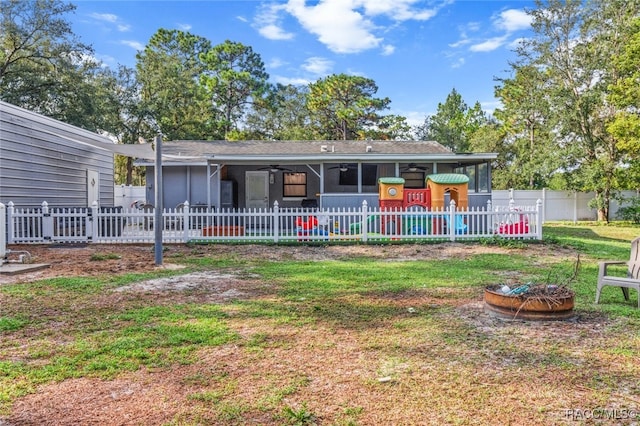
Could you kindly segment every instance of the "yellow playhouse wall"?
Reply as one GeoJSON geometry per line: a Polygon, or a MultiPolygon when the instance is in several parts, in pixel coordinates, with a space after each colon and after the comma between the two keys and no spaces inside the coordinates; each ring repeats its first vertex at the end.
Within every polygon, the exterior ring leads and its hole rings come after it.
{"type": "Polygon", "coordinates": [[[438,184],[432,181],[428,181],[427,184],[431,191],[431,205],[432,209],[442,209],[446,208],[445,203],[445,193],[449,191],[451,199],[455,200],[458,209],[468,209],[468,184],[438,184]]]}

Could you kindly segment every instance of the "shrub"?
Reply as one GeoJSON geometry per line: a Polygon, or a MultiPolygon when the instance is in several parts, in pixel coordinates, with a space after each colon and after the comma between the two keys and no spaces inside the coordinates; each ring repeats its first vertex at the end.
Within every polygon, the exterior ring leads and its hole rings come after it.
{"type": "Polygon", "coordinates": [[[617,215],[621,220],[630,221],[635,224],[640,224],[640,197],[635,197],[630,200],[629,205],[619,208],[617,215]]]}

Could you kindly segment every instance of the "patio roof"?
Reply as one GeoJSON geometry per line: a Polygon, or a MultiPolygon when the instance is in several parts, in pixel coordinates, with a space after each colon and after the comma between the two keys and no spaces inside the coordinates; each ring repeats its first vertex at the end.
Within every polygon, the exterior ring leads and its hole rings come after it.
{"type": "MultiPolygon", "coordinates": [[[[177,141],[163,142],[163,156],[168,156],[166,164],[238,164],[277,164],[314,163],[371,162],[448,162],[452,161],[464,163],[483,162],[497,158],[497,153],[455,153],[435,141],[392,141],[350,140],[348,141],[177,141]]],[[[153,165],[152,161],[139,161],[135,164],[142,165],[153,165]]]]}

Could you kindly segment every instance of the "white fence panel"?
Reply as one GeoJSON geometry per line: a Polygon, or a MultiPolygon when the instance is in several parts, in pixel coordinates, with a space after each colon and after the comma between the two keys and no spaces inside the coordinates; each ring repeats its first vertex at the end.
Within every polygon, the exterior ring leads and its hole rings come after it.
{"type": "Polygon", "coordinates": [[[320,209],[310,208],[280,208],[276,202],[271,209],[248,209],[215,211],[205,208],[191,208],[187,202],[176,208],[163,210],[161,223],[156,224],[154,208],[147,205],[140,208],[99,208],[97,204],[90,208],[50,208],[45,201],[40,209],[18,209],[10,202],[7,211],[8,228],[7,243],[80,242],[117,243],[154,243],[156,225],[161,226],[163,243],[182,243],[190,241],[241,242],[373,242],[475,239],[499,235],[506,238],[541,239],[541,205],[518,207],[513,204],[493,207],[490,202],[485,209],[458,210],[453,201],[447,209],[435,210],[416,209],[396,210],[370,208],[365,200],[360,208],[345,208],[320,209]]]}
{"type": "MultiPolygon", "coordinates": [[[[543,223],[547,221],[593,221],[597,220],[597,210],[589,207],[589,202],[595,197],[595,193],[591,192],[559,191],[543,189],[541,190],[494,190],[492,193],[492,201],[494,205],[507,205],[511,199],[517,204],[524,205],[533,205],[539,198],[543,203],[543,209],[542,213],[543,223]]],[[[625,205],[612,198],[610,205],[609,218],[611,220],[618,218],[618,214],[619,208],[625,205]]],[[[619,195],[623,199],[629,199],[640,196],[639,191],[621,191],[619,195]]]]}

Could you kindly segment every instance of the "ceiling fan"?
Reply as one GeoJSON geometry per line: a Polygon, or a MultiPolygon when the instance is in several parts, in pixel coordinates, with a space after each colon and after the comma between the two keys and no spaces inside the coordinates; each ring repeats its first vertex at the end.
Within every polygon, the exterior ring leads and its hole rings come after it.
{"type": "Polygon", "coordinates": [[[338,169],[342,172],[345,172],[351,169],[355,169],[357,165],[353,164],[342,163],[337,166],[327,168],[330,169],[338,169]]]}
{"type": "Polygon", "coordinates": [[[406,171],[413,172],[420,170],[421,171],[425,171],[428,169],[425,167],[421,167],[414,163],[409,163],[407,167],[402,170],[402,171],[406,171]]]}
{"type": "Polygon", "coordinates": [[[275,173],[279,171],[291,171],[291,169],[284,168],[279,166],[280,165],[270,165],[267,167],[260,168],[257,170],[269,170],[273,173],[275,173]]]}

